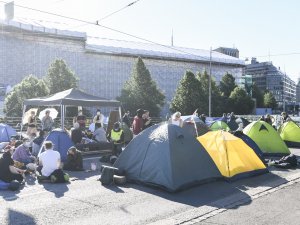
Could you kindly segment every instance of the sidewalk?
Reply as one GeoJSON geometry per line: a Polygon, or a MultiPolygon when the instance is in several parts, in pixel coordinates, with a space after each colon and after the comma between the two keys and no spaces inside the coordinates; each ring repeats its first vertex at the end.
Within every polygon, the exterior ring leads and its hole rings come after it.
{"type": "MultiPolygon", "coordinates": [[[[221,198],[215,199],[208,204],[202,205],[191,210],[183,212],[163,220],[158,221],[150,224],[161,225],[181,224],[184,225],[197,225],[220,224],[218,225],[257,224],[271,225],[278,224],[300,224],[300,206],[298,206],[300,198],[299,192],[300,182],[300,165],[297,169],[289,170],[270,167],[270,173],[268,174],[248,179],[243,179],[233,183],[240,192],[235,192],[229,193],[221,198]]],[[[291,152],[297,156],[299,161],[300,149],[291,149],[291,152]]]]}
{"type": "Polygon", "coordinates": [[[299,192],[300,188],[300,178],[296,182],[291,185],[284,185],[284,187],[278,189],[268,193],[262,197],[254,200],[251,204],[245,206],[241,206],[234,209],[230,209],[220,213],[219,214],[206,219],[200,222],[194,223],[194,225],[213,225],[211,224],[220,225],[238,225],[236,224],[251,225],[255,224],[258,225],[296,225],[300,224],[300,204],[299,206],[300,198],[299,192]]]}

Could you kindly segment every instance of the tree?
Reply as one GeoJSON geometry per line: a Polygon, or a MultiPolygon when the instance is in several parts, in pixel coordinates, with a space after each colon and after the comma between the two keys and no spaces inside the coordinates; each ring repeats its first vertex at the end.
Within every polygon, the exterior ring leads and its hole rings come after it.
{"type": "Polygon", "coordinates": [[[9,116],[15,116],[17,117],[22,116],[22,112],[23,100],[37,97],[46,96],[49,94],[49,90],[46,85],[44,81],[39,79],[32,75],[28,75],[30,76],[25,77],[20,83],[14,86],[11,92],[6,96],[5,101],[5,105],[4,112],[9,116]]]}
{"type": "Polygon", "coordinates": [[[270,108],[275,109],[277,107],[277,103],[275,98],[271,92],[266,92],[264,95],[264,105],[266,108],[270,108]]]}
{"type": "Polygon", "coordinates": [[[245,90],[240,87],[236,87],[231,94],[229,98],[230,101],[233,106],[233,112],[236,114],[243,115],[251,113],[251,110],[252,112],[254,106],[254,102],[252,101],[251,97],[248,96],[245,90]]]}
{"type": "Polygon", "coordinates": [[[64,60],[60,59],[56,59],[50,66],[47,73],[45,80],[48,86],[50,93],[51,94],[52,94],[66,90],[72,88],[76,88],[78,79],[75,75],[67,66],[64,60]]]}
{"type": "Polygon", "coordinates": [[[264,106],[264,95],[262,91],[260,90],[256,84],[255,82],[252,87],[252,97],[256,99],[256,107],[259,108],[263,108],[264,106]]]}
{"type": "Polygon", "coordinates": [[[170,110],[173,112],[179,111],[184,115],[188,115],[193,114],[193,113],[199,106],[199,102],[203,93],[201,87],[200,82],[191,71],[186,71],[185,74],[179,83],[174,96],[170,105],[170,110]]]}
{"type": "Polygon", "coordinates": [[[231,74],[227,73],[222,77],[222,80],[220,81],[219,88],[223,96],[228,97],[229,97],[231,93],[235,88],[237,85],[235,83],[235,79],[231,74]]]}
{"type": "Polygon", "coordinates": [[[164,101],[165,97],[163,93],[158,89],[156,83],[152,79],[149,71],[146,67],[142,59],[139,56],[136,61],[132,71],[131,76],[128,81],[126,81],[122,90],[121,91],[121,95],[117,98],[122,104],[125,109],[131,111],[135,112],[136,110],[140,108],[149,110],[152,116],[159,116],[160,111],[162,106],[164,105],[164,101]]]}
{"type": "MultiPolygon", "coordinates": [[[[198,111],[199,113],[203,113],[208,115],[209,111],[209,76],[206,70],[201,74],[199,71],[195,77],[199,80],[201,89],[201,95],[198,106],[198,111]]],[[[212,111],[212,116],[218,116],[222,114],[224,109],[224,105],[222,99],[221,94],[218,87],[217,87],[216,83],[213,78],[211,81],[211,91],[212,111]]]]}

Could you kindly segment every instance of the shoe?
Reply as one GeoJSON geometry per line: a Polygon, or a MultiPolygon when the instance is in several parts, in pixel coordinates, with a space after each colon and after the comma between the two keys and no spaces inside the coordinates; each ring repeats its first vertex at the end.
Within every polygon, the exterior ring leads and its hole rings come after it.
{"type": "Polygon", "coordinates": [[[50,178],[51,182],[51,183],[55,183],[57,180],[57,178],[53,175],[52,174],[50,178]]]}
{"type": "Polygon", "coordinates": [[[64,176],[64,178],[65,182],[69,182],[70,177],[69,174],[65,173],[64,176]]]}

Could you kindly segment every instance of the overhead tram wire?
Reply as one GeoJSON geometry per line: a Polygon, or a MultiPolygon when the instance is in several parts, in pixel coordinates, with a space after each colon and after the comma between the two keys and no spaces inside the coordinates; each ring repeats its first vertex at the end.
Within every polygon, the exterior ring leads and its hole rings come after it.
{"type": "MultiPolygon", "coordinates": [[[[106,19],[111,16],[131,6],[140,1],[141,0],[137,0],[133,2],[132,2],[121,8],[101,18],[97,20],[96,19],[96,24],[99,24],[99,22],[105,19],[106,19]]],[[[85,23],[80,25],[70,27],[73,28],[75,28],[82,27],[90,24],[85,23]]],[[[94,23],[93,25],[95,25],[94,23]]]]}
{"type": "MultiPolygon", "coordinates": [[[[92,25],[95,25],[115,32],[118,33],[131,37],[144,41],[166,48],[170,49],[196,57],[196,58],[208,61],[210,60],[210,57],[206,57],[193,54],[189,52],[179,49],[175,48],[171,46],[164,45],[141,37],[134,35],[109,27],[99,24],[92,22],[74,18],[72,17],[64,16],[59,14],[48,12],[42,10],[36,9],[29,7],[18,5],[14,5],[17,7],[18,7],[34,11],[50,15],[60,17],[62,18],[76,21],[92,25]]],[[[8,2],[0,0],[0,2],[7,3],[9,3],[8,2]]]]}

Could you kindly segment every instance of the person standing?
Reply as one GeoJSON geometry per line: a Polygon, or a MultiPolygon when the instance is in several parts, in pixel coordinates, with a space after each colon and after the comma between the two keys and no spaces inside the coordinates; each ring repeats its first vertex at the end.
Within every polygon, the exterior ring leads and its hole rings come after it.
{"type": "Polygon", "coordinates": [[[143,120],[143,130],[151,126],[152,125],[151,123],[151,119],[149,115],[149,111],[148,110],[144,110],[144,112],[142,116],[143,120]]]}
{"type": "Polygon", "coordinates": [[[101,124],[101,127],[103,127],[103,123],[104,119],[103,113],[102,115],[100,109],[97,109],[97,111],[95,117],[93,118],[93,122],[94,124],[99,123],[101,124]]]}
{"type": "Polygon", "coordinates": [[[144,114],[144,110],[143,109],[139,109],[138,108],[137,113],[133,120],[132,126],[134,137],[137,135],[142,131],[144,126],[143,121],[142,115],[144,114]]]}
{"type": "Polygon", "coordinates": [[[129,111],[125,112],[125,113],[122,118],[122,122],[125,123],[129,128],[131,123],[130,122],[130,111],[129,111]]]}
{"type": "Polygon", "coordinates": [[[25,133],[29,136],[33,135],[31,134],[33,133],[37,133],[37,123],[36,118],[35,111],[32,110],[30,113],[30,116],[29,116],[27,121],[28,125],[27,132],[25,133]]]}
{"type": "Polygon", "coordinates": [[[46,110],[45,115],[42,119],[42,129],[43,131],[47,131],[48,132],[52,130],[53,124],[54,122],[51,116],[50,115],[50,110],[46,110]]]}

